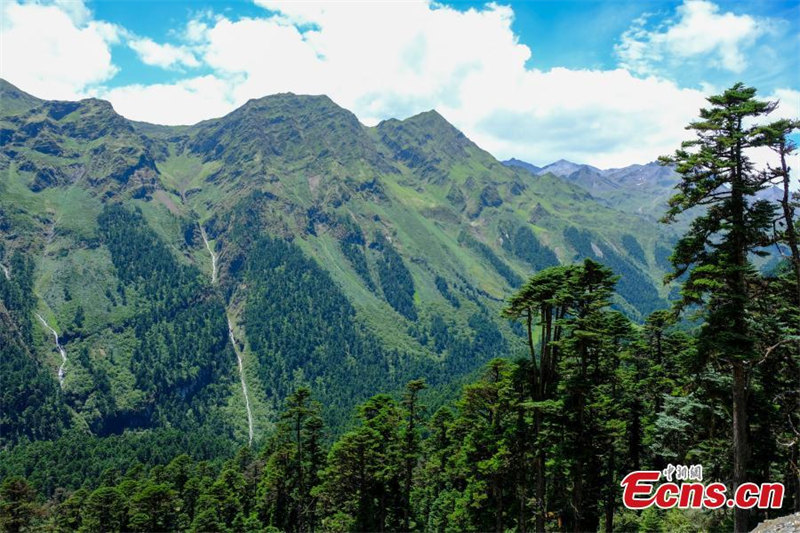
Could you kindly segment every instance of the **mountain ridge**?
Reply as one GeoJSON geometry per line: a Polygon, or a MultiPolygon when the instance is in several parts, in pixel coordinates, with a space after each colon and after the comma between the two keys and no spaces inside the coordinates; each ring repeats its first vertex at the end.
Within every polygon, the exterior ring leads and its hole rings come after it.
{"type": "MultiPolygon", "coordinates": [[[[589,257],[605,261],[627,277],[615,305],[638,321],[663,303],[670,291],[660,283],[667,240],[661,228],[637,216],[610,208],[570,181],[547,173],[532,181],[525,170],[506,167],[434,111],[369,127],[325,96],[282,94],[253,100],[223,117],[188,126],[161,126],[128,121],[102,101],[56,102],[22,99],[29,107],[3,108],[0,118],[0,264],[30,262],[31,286],[17,287],[18,278],[0,279],[32,301],[12,321],[30,336],[21,350],[33,353],[43,380],[55,380],[60,359],[47,332],[35,322],[16,323],[37,311],[54,327],[69,355],[62,393],[57,384],[40,410],[57,403],[65,407],[66,427],[86,425],[99,438],[137,428],[156,432],[185,422],[238,442],[263,439],[290,388],[302,383],[317,383],[327,420],[338,432],[347,427],[351,407],[373,392],[391,390],[422,374],[433,384],[446,384],[465,376],[493,357],[515,352],[522,338],[498,313],[503,301],[532,271],[589,257]],[[241,350],[243,387],[229,333],[228,317],[236,329],[236,348],[241,350]],[[186,343],[198,352],[193,356],[174,341],[174,331],[191,332],[186,343]]],[[[12,441],[20,428],[5,431],[12,441]]]]}

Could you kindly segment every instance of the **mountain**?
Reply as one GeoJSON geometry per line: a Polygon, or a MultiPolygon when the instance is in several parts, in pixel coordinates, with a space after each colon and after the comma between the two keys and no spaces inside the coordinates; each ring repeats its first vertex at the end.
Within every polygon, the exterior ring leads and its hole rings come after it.
{"type": "MultiPolygon", "coordinates": [[[[93,99],[71,102],[38,100],[3,81],[0,117],[0,289],[3,330],[2,374],[16,392],[4,398],[0,444],[10,450],[22,442],[69,442],[71,447],[90,447],[100,439],[112,439],[125,451],[134,438],[140,454],[153,452],[177,430],[210,457],[231,445],[265,439],[286,396],[300,384],[311,384],[324,405],[323,416],[336,433],[349,427],[352,407],[375,392],[400,390],[408,380],[423,376],[437,390],[446,390],[496,356],[523,353],[523,332],[498,316],[504,301],[530,274],[545,267],[592,256],[622,275],[616,307],[638,321],[664,304],[671,288],[661,284],[673,235],[650,219],[609,206],[569,179],[545,171],[533,179],[527,170],[502,164],[433,111],[368,127],[327,97],[283,94],[252,100],[226,116],[190,126],[170,127],[133,122],[117,114],[109,103],[93,99]]],[[[120,465],[132,464],[132,452],[118,452],[120,465]]],[[[572,163],[560,162],[549,169],[566,170],[572,163]]],[[[575,172],[595,172],[582,165],[575,172]]],[[[72,464],[66,470],[93,466],[72,464]]]]}
{"type": "Polygon", "coordinates": [[[534,174],[541,175],[549,173],[561,177],[599,197],[605,193],[619,188],[614,182],[605,177],[603,171],[589,165],[572,163],[572,162],[562,159],[538,169],[534,174]]]}
{"type": "Polygon", "coordinates": [[[542,168],[532,164],[515,158],[512,158],[501,162],[505,165],[511,167],[516,167],[521,168],[528,171],[533,174],[537,174],[542,168]]]}
{"type": "MultiPolygon", "coordinates": [[[[540,168],[517,159],[512,159],[502,163],[510,167],[523,169],[536,176],[551,173],[579,186],[589,192],[594,198],[612,208],[657,220],[667,211],[669,198],[674,195],[679,178],[672,168],[663,166],[657,162],[630,165],[625,167],[602,170],[588,165],[574,163],[562,159],[540,168]]],[[[756,194],[757,198],[775,202],[782,198],[783,192],[780,187],[771,186],[756,194]]],[[[684,227],[680,222],[677,227],[682,231],[684,227]]]]}
{"type": "MultiPolygon", "coordinates": [[[[529,173],[538,176],[549,173],[575,184],[588,192],[597,200],[614,209],[650,218],[654,221],[666,212],[668,199],[674,194],[674,189],[679,179],[672,169],[653,162],[644,165],[636,164],[625,167],[603,170],[587,165],[573,163],[562,159],[529,173]]],[[[527,168],[522,164],[516,163],[511,166],[521,168],[527,168]]]]}
{"type": "Polygon", "coordinates": [[[557,161],[540,168],[537,172],[538,175],[549,173],[561,177],[568,177],[573,174],[580,171],[587,172],[596,172],[600,173],[600,170],[589,165],[573,163],[564,159],[561,159],[557,161]]]}

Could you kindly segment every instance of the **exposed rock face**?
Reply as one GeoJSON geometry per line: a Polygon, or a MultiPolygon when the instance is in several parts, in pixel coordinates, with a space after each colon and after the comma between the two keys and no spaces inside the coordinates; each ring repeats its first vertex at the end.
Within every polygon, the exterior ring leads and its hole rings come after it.
{"type": "Polygon", "coordinates": [[[753,531],[753,533],[800,533],[800,513],[794,513],[796,514],[789,515],[775,519],[765,521],[758,525],[753,531]]]}

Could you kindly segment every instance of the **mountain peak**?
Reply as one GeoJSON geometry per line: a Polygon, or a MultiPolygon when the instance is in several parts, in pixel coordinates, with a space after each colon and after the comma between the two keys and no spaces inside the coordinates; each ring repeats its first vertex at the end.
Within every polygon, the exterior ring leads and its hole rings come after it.
{"type": "Polygon", "coordinates": [[[268,95],[262,97],[249,99],[246,103],[241,106],[242,108],[249,107],[261,107],[270,105],[289,104],[309,104],[313,103],[319,105],[326,105],[338,108],[343,109],[334,102],[326,95],[315,95],[299,94],[291,92],[285,92],[268,95]]]}
{"type": "Polygon", "coordinates": [[[266,96],[249,100],[243,105],[222,118],[241,116],[256,113],[271,120],[276,120],[280,117],[304,117],[309,119],[327,117],[336,117],[344,122],[350,123],[353,127],[360,126],[358,119],[353,113],[337,104],[327,95],[309,95],[286,92],[266,96]]]}
{"type": "Polygon", "coordinates": [[[515,158],[511,158],[502,162],[506,167],[520,168],[529,172],[533,174],[537,174],[542,168],[532,164],[515,158]]]}
{"type": "Polygon", "coordinates": [[[575,163],[562,158],[541,168],[538,172],[538,174],[551,173],[563,177],[569,176],[569,175],[581,170],[588,170],[600,173],[600,170],[590,165],[575,163]]]}
{"type": "Polygon", "coordinates": [[[402,120],[398,121],[400,124],[422,128],[434,132],[438,135],[445,134],[457,135],[463,137],[463,133],[448,121],[435,109],[431,109],[417,114],[402,120]]]}
{"type": "Polygon", "coordinates": [[[429,109],[431,110],[424,111],[410,117],[406,120],[422,119],[427,120],[434,120],[447,122],[441,114],[435,109],[429,109]]]}
{"type": "MultiPolygon", "coordinates": [[[[279,160],[304,161],[306,165],[325,160],[321,155],[334,153],[337,164],[348,164],[353,161],[364,160],[374,161],[378,156],[366,129],[354,114],[338,105],[326,95],[300,95],[292,93],[281,93],[250,100],[224,117],[203,122],[197,125],[190,149],[195,153],[203,154],[207,160],[218,159],[239,165],[239,169],[234,169],[235,165],[230,165],[220,174],[231,175],[249,172],[255,175],[263,175],[279,160]]],[[[313,167],[319,172],[329,172],[331,168],[313,167]]]]}

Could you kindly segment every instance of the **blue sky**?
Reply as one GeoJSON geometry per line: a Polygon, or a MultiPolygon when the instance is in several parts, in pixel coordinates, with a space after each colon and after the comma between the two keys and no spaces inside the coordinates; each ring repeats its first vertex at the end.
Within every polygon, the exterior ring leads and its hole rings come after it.
{"type": "Polygon", "coordinates": [[[248,99],[285,91],[328,95],[369,125],[390,117],[403,118],[434,107],[476,142],[500,158],[515,156],[540,165],[561,157],[605,167],[648,161],[674,148],[686,134],[682,126],[695,116],[705,97],[740,80],[757,87],[762,96],[781,100],[781,115],[800,116],[800,2],[682,1],[594,1],[484,2],[282,3],[271,0],[235,1],[156,1],[4,0],[2,6],[0,76],[42,98],[73,99],[92,96],[108,99],[121,114],[137,120],[173,124],[190,123],[227,113],[248,99]]]}

